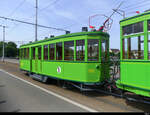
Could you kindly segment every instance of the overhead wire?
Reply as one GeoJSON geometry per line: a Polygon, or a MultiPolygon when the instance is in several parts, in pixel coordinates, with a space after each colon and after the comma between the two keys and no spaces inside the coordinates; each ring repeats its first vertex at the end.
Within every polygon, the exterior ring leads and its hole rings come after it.
{"type": "Polygon", "coordinates": [[[126,6],[122,5],[125,6],[119,9],[125,12],[125,16],[126,15],[132,14],[137,12],[135,11],[140,11],[140,9],[144,7],[145,9],[145,5],[146,6],[150,5],[150,0],[149,1],[145,0],[139,1],[135,1],[135,3],[128,2],[127,0],[124,0],[127,5],[126,6]],[[130,3],[130,4],[129,5],[129,3],[130,3]]]}
{"type": "MultiPolygon", "coordinates": [[[[23,4],[27,1],[25,0],[24,0],[20,2],[18,6],[17,4],[17,7],[7,16],[11,17],[23,4]]],[[[4,21],[3,22],[4,24],[4,21]]],[[[6,24],[5,23],[5,25],[6,25],[6,24]]]]}
{"type": "MultiPolygon", "coordinates": [[[[142,4],[146,2],[150,2],[150,1],[144,0],[142,1],[137,2],[137,1],[133,4],[131,4],[122,8],[123,9],[127,9],[131,7],[136,6],[138,4],[142,4]]],[[[127,3],[127,2],[126,1],[126,3],[127,3]]]]}
{"type": "Polygon", "coordinates": [[[21,6],[23,6],[26,1],[27,0],[24,0],[21,2],[20,3],[9,15],[10,18],[21,6]]]}
{"type": "MultiPolygon", "coordinates": [[[[60,1],[58,0],[56,0],[52,3],[51,3],[45,7],[39,10],[40,11],[42,11],[48,8],[48,6],[52,5],[53,3],[53,5],[57,3],[56,2],[60,1]]],[[[16,27],[20,25],[22,23],[17,23],[19,24],[15,25],[15,27],[13,27],[11,31],[13,31],[16,27]]],[[[53,29],[61,31],[60,30],[59,28],[50,28],[53,29]]],[[[33,15],[29,17],[34,17],[36,15],[33,15]]],[[[62,28],[61,30],[63,30],[62,28]]],[[[65,31],[67,31],[66,29],[65,31]]],[[[48,33],[49,33],[49,32],[48,31],[48,33]]]]}
{"type": "Polygon", "coordinates": [[[143,8],[144,5],[144,7],[150,5],[150,3],[146,3],[146,4],[134,6],[127,9],[126,11],[138,8],[141,9],[139,8],[143,8]]]}
{"type": "MultiPolygon", "coordinates": [[[[130,8],[127,10],[126,9],[126,14],[128,14],[134,12],[136,13],[137,9],[139,11],[142,7],[143,9],[143,5],[144,7],[145,8],[145,6],[149,6],[150,4],[150,3],[148,4],[149,3],[138,6],[130,8]]],[[[146,10],[147,9],[145,9],[145,10],[146,10]]]]}
{"type": "Polygon", "coordinates": [[[39,9],[39,11],[43,11],[48,8],[52,5],[54,5],[59,1],[61,0],[55,0],[55,1],[47,5],[46,7],[39,9]]]}
{"type": "MultiPolygon", "coordinates": [[[[59,1],[61,0],[55,0],[55,1],[49,4],[45,7],[41,9],[37,10],[39,11],[43,11],[49,7],[51,6],[49,5],[54,5],[55,4],[59,1]]],[[[11,32],[17,27],[22,23],[18,23],[20,24],[15,25],[15,28],[14,26],[12,30],[11,28],[11,32]]],[[[35,16],[35,14],[34,14],[29,17],[30,18],[36,17],[35,16]]],[[[22,21],[28,20],[30,19],[26,19],[22,21]]],[[[26,0],[24,0],[24,1],[25,1],[26,0]]]]}
{"type": "MultiPolygon", "coordinates": [[[[21,6],[23,6],[26,1],[27,0],[22,0],[24,1],[21,1],[17,7],[7,16],[11,17],[21,6]]],[[[9,32],[13,30],[15,27],[13,27],[9,32]]],[[[17,26],[19,25],[14,25],[17,26]]]]}
{"type": "MultiPolygon", "coordinates": [[[[47,9],[48,7],[49,9],[51,4],[52,5],[56,4],[59,0],[55,0],[54,2],[47,5],[46,7],[39,9],[39,11],[43,11],[47,9]]],[[[74,23],[73,25],[75,25],[74,23]]],[[[82,22],[81,21],[81,23],[82,23],[82,22]]],[[[69,25],[69,27],[70,27],[70,26],[69,25]]],[[[66,27],[65,26],[65,28],[66,28],[66,27]]]]}
{"type": "MultiPolygon", "coordinates": [[[[61,5],[61,4],[57,4],[57,6],[59,6],[59,8],[61,8],[61,10],[64,9],[61,5]]],[[[72,23],[71,25],[77,25],[77,23],[79,23],[79,22],[72,23]]],[[[69,26],[62,27],[64,29],[70,27],[70,25],[69,26]]],[[[80,24],[82,23],[80,18],[80,24]]],[[[79,16],[80,17],[83,15],[79,16]]],[[[46,10],[46,12],[48,11],[46,10]]],[[[56,2],[55,3],[56,4],[56,2]]],[[[57,0],[58,1],[58,0],[57,0]]],[[[60,0],[59,1],[60,1],[60,0]]],[[[83,19],[83,18],[82,19],[83,19]]]]}

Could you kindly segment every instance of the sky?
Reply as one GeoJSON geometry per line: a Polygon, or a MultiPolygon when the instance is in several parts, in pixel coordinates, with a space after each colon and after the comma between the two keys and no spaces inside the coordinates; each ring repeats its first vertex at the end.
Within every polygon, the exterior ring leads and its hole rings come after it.
{"type": "MultiPolygon", "coordinates": [[[[125,12],[127,18],[131,16],[138,15],[134,12],[139,11],[141,13],[148,9],[150,9],[150,0],[95,0],[38,0],[38,24],[56,28],[59,28],[71,31],[71,33],[77,32],[81,32],[82,31],[82,27],[88,27],[89,23],[89,17],[97,14],[99,15],[91,19],[90,24],[96,27],[97,28],[101,26],[106,19],[103,15],[109,16],[111,15],[113,11],[112,9],[114,9],[118,7],[121,2],[122,4],[120,10],[125,12]]],[[[29,22],[35,23],[35,1],[37,0],[0,0],[1,9],[0,10],[0,16],[24,21],[29,22]]],[[[30,41],[35,41],[35,26],[2,19],[0,19],[0,25],[4,25],[7,26],[6,31],[6,42],[11,41],[15,42],[18,46],[18,48],[21,44],[26,43],[30,41]]],[[[110,48],[120,49],[120,28],[119,21],[123,19],[123,17],[119,14],[115,13],[112,17],[113,22],[111,28],[108,32],[110,36],[110,48]]],[[[55,35],[56,36],[65,34],[65,32],[52,29],[50,29],[38,27],[38,40],[41,40],[51,35],[55,35]]],[[[3,39],[3,31],[1,27],[0,29],[0,41],[4,40],[3,39]]]]}

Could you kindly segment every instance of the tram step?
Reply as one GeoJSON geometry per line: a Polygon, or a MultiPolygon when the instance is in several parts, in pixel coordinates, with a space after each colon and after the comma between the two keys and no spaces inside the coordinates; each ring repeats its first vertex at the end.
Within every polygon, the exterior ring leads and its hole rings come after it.
{"type": "Polygon", "coordinates": [[[44,83],[47,81],[48,77],[35,74],[29,76],[34,79],[35,79],[44,83]]]}
{"type": "Polygon", "coordinates": [[[35,74],[31,75],[30,76],[30,77],[37,80],[42,81],[42,76],[35,74]]]}

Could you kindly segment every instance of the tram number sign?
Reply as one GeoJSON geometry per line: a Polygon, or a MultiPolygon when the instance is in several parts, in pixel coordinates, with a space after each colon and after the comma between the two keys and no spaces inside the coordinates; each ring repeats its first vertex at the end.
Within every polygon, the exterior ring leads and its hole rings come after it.
{"type": "Polygon", "coordinates": [[[57,68],[57,72],[60,73],[61,73],[61,67],[59,65],[57,68]]]}

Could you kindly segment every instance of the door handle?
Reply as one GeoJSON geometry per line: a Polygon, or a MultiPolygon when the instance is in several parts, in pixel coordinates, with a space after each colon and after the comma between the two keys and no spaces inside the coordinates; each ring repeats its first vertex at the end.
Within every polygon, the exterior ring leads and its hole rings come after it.
{"type": "Polygon", "coordinates": [[[96,65],[96,69],[100,69],[100,65],[96,65]]]}

